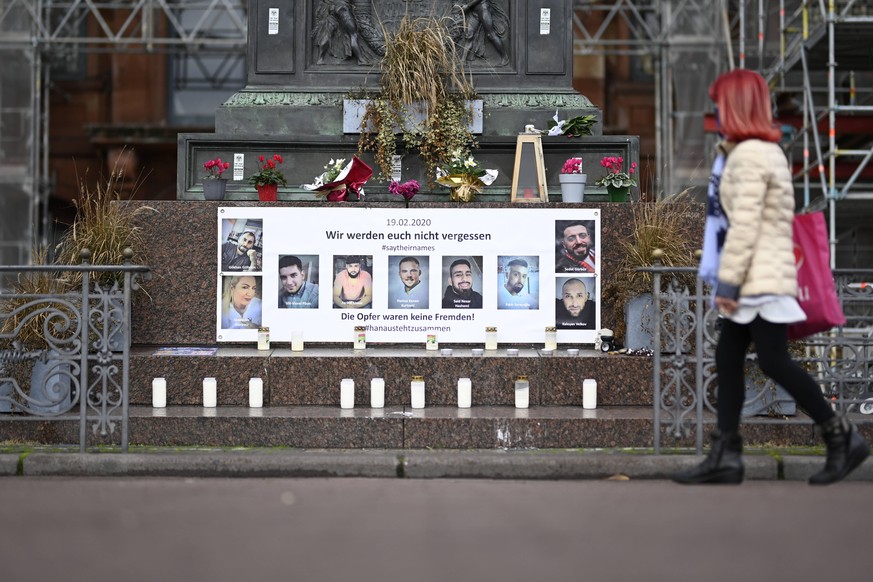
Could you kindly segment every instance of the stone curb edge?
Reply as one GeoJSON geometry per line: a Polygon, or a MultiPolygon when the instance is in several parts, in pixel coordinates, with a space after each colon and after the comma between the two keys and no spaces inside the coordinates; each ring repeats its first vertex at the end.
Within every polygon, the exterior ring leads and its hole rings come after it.
{"type": "MultiPolygon", "coordinates": [[[[667,479],[674,471],[697,464],[702,457],[691,455],[660,455],[571,452],[564,453],[520,451],[400,451],[385,451],[171,452],[118,454],[110,453],[58,453],[0,454],[0,476],[22,476],[209,477],[288,477],[451,478],[556,480],[563,479],[667,479]]],[[[820,456],[785,456],[780,460],[767,455],[745,455],[747,480],[778,480],[803,481],[823,466],[824,458],[820,456]]],[[[873,481],[873,462],[869,459],[849,477],[853,480],[873,481]]]]}

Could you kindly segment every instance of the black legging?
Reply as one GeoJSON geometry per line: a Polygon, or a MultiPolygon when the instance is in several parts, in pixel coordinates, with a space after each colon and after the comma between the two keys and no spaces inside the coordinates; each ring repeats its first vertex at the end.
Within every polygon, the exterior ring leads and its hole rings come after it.
{"type": "Polygon", "coordinates": [[[763,373],[785,388],[798,404],[817,424],[821,424],[835,415],[814,379],[794,362],[788,354],[787,341],[787,324],[771,323],[757,316],[750,324],[739,324],[724,318],[716,350],[716,361],[718,377],[718,390],[717,419],[719,430],[726,434],[738,431],[741,413],[745,395],[744,367],[747,348],[753,341],[756,347],[759,365],[763,373]]]}

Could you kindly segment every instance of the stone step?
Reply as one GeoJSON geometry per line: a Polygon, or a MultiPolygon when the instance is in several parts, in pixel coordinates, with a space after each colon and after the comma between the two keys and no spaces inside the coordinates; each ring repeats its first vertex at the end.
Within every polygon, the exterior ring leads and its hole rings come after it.
{"type": "MultiPolygon", "coordinates": [[[[302,448],[400,449],[480,449],[651,448],[653,444],[653,413],[651,407],[610,406],[589,410],[576,406],[534,406],[528,409],[500,406],[477,406],[462,410],[454,406],[430,406],[420,410],[396,405],[377,410],[362,406],[346,410],[335,406],[273,406],[262,408],[231,406],[204,408],[200,406],[174,406],[158,409],[147,406],[130,406],[130,445],[161,446],[206,446],[231,447],[276,446],[302,448]]],[[[782,446],[811,446],[819,442],[807,417],[799,415],[790,419],[758,419],[742,427],[746,442],[751,445],[782,446]]],[[[58,421],[16,422],[9,416],[0,417],[0,425],[5,441],[47,444],[78,444],[78,417],[71,414],[58,421]]],[[[662,447],[693,446],[693,442],[663,434],[662,447]]],[[[93,444],[89,426],[89,447],[93,444]]]]}
{"type": "Polygon", "coordinates": [[[163,376],[167,381],[167,400],[170,405],[202,405],[202,378],[216,377],[219,406],[248,406],[248,379],[258,376],[264,380],[265,406],[340,405],[340,380],[351,377],[355,383],[355,403],[370,403],[369,387],[372,378],[385,378],[385,405],[401,406],[410,404],[410,382],[413,375],[425,376],[427,406],[451,406],[457,404],[457,379],[463,377],[471,378],[473,406],[514,406],[514,381],[519,374],[528,376],[530,384],[530,404],[538,406],[582,406],[582,380],[589,378],[597,380],[599,406],[652,406],[652,361],[650,357],[614,355],[583,349],[574,357],[563,347],[550,356],[540,349],[519,346],[517,356],[508,355],[506,347],[474,357],[471,347],[453,347],[451,357],[423,349],[378,347],[356,350],[350,348],[308,347],[302,353],[280,348],[264,351],[246,347],[220,347],[214,355],[200,356],[154,355],[158,348],[139,346],[131,350],[130,383],[130,404],[151,405],[151,379],[163,376]]]}

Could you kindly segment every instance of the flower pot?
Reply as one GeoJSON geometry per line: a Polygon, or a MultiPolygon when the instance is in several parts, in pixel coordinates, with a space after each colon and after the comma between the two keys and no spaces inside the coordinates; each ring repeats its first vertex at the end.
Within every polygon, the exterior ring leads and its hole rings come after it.
{"type": "Polygon", "coordinates": [[[621,187],[607,186],[607,190],[609,197],[609,202],[626,202],[629,190],[629,187],[621,187]]]}
{"type": "Polygon", "coordinates": [[[562,202],[573,203],[579,203],[583,201],[584,195],[584,191],[587,179],[587,174],[559,174],[559,179],[561,186],[562,198],[562,202]]]}
{"type": "Polygon", "coordinates": [[[257,185],[256,187],[258,192],[259,200],[262,201],[277,201],[278,184],[267,184],[265,185],[257,185]]]}
{"type": "Polygon", "coordinates": [[[225,197],[227,179],[219,178],[221,179],[209,179],[203,181],[203,192],[205,200],[223,200],[225,197]]]}

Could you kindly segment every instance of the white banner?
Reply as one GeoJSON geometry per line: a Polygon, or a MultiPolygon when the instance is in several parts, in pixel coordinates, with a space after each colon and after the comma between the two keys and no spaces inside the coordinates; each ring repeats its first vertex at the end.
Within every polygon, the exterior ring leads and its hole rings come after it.
{"type": "Polygon", "coordinates": [[[289,342],[300,333],[305,341],[352,343],[355,326],[366,326],[366,342],[424,344],[429,333],[446,343],[484,343],[486,327],[497,327],[499,343],[543,343],[546,326],[557,326],[559,343],[593,343],[600,324],[600,211],[593,209],[480,208],[390,209],[338,204],[321,208],[222,207],[218,209],[217,340],[221,342],[256,342],[259,327],[268,327],[272,341],[289,342]]]}

